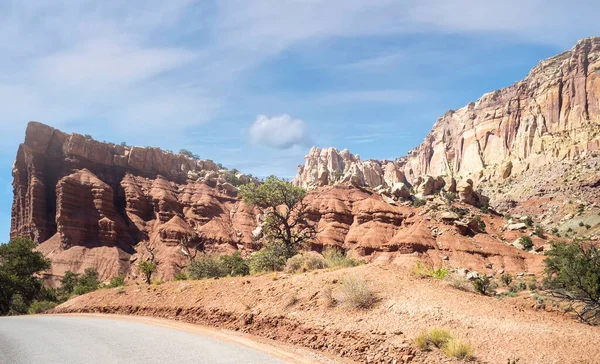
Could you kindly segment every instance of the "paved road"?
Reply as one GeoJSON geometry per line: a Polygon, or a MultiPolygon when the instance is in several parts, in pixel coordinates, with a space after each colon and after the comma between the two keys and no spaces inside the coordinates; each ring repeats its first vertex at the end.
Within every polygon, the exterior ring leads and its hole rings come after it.
{"type": "Polygon", "coordinates": [[[266,354],[246,346],[195,333],[137,322],[91,317],[45,316],[0,317],[0,364],[158,364],[175,363],[179,364],[192,363],[196,364],[245,363],[260,363],[270,364],[283,362],[266,354]]]}

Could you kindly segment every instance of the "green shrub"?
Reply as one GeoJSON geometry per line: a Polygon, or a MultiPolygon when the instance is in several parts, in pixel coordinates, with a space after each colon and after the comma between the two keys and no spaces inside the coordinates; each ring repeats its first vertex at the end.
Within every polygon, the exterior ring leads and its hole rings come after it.
{"type": "Polygon", "coordinates": [[[576,242],[570,244],[563,242],[553,242],[551,250],[546,253],[545,268],[546,275],[545,286],[552,290],[554,295],[563,300],[576,304],[576,313],[580,320],[590,324],[600,324],[600,250],[597,244],[576,242]]]}
{"type": "Polygon", "coordinates": [[[532,239],[528,236],[524,236],[526,235],[522,236],[519,239],[520,244],[524,247],[525,250],[531,250],[533,247],[533,243],[532,239]]]}
{"type": "Polygon", "coordinates": [[[224,271],[230,276],[244,276],[250,274],[250,268],[247,261],[242,257],[240,252],[237,251],[230,255],[222,255],[220,258],[220,262],[224,271]]]}
{"type": "Polygon", "coordinates": [[[523,291],[527,289],[526,283],[522,281],[521,280],[518,284],[518,289],[521,291],[523,291]]]}
{"type": "Polygon", "coordinates": [[[107,287],[109,288],[113,288],[120,287],[125,285],[125,277],[123,274],[119,274],[115,276],[114,275],[111,280],[107,287]]]}
{"type": "Polygon", "coordinates": [[[350,307],[358,309],[369,309],[373,307],[378,300],[375,292],[363,278],[356,276],[352,276],[342,279],[340,288],[342,295],[342,302],[350,307]]]}
{"type": "Polygon", "coordinates": [[[431,349],[432,346],[439,348],[441,348],[449,341],[453,338],[449,331],[441,329],[434,329],[421,333],[414,341],[416,346],[421,350],[426,350],[431,349]]]}
{"type": "Polygon", "coordinates": [[[224,268],[219,258],[215,256],[207,255],[202,255],[191,262],[187,269],[190,279],[199,279],[208,278],[223,277],[227,275],[227,272],[224,268]]]}
{"type": "Polygon", "coordinates": [[[412,201],[412,206],[416,208],[420,207],[426,204],[426,201],[422,199],[416,198],[412,201]]]}
{"type": "Polygon", "coordinates": [[[291,273],[306,272],[311,271],[317,269],[322,269],[328,267],[327,262],[323,256],[315,252],[304,252],[294,256],[289,259],[286,264],[285,271],[291,273]]]}
{"type": "Polygon", "coordinates": [[[83,274],[77,278],[77,284],[72,292],[77,295],[81,295],[98,289],[100,287],[100,283],[97,270],[94,268],[86,268],[83,274]]]}
{"type": "Polygon", "coordinates": [[[36,301],[38,300],[31,302],[33,303],[29,306],[28,313],[31,314],[38,314],[52,309],[58,305],[58,302],[54,301],[36,301]]]}
{"type": "Polygon", "coordinates": [[[530,227],[533,226],[533,219],[529,216],[527,216],[524,222],[525,222],[526,225],[530,227]]]}
{"type": "Polygon", "coordinates": [[[447,268],[437,268],[439,269],[434,269],[431,273],[431,275],[433,278],[440,279],[440,280],[445,278],[448,275],[449,271],[447,268]]]}
{"type": "Polygon", "coordinates": [[[551,232],[553,235],[557,235],[559,232],[558,228],[557,227],[553,227],[551,230],[551,232]]]}
{"type": "Polygon", "coordinates": [[[196,154],[195,154],[190,151],[186,149],[181,149],[179,153],[179,154],[184,155],[192,159],[200,159],[200,157],[196,154]]]}
{"type": "Polygon", "coordinates": [[[500,278],[503,284],[507,286],[508,286],[512,283],[513,279],[513,276],[510,274],[502,274],[500,278]]]}
{"type": "Polygon", "coordinates": [[[580,221],[578,225],[581,227],[585,226],[584,222],[580,221]]]}
{"type": "Polygon", "coordinates": [[[79,275],[71,271],[67,271],[61,280],[61,286],[60,288],[63,293],[68,294],[66,295],[71,294],[74,290],[78,283],[78,279],[79,275]]]}
{"type": "Polygon", "coordinates": [[[456,200],[457,196],[457,194],[453,192],[447,192],[445,196],[446,200],[450,203],[454,202],[456,200]]]}
{"type": "Polygon", "coordinates": [[[483,295],[489,295],[493,290],[493,284],[491,280],[491,278],[484,274],[482,275],[472,281],[473,286],[476,292],[477,292],[483,295]]]}
{"type": "Polygon", "coordinates": [[[188,280],[188,275],[184,272],[177,272],[174,277],[175,281],[181,281],[188,280]]]}
{"type": "Polygon", "coordinates": [[[357,266],[362,263],[352,258],[348,258],[341,249],[336,247],[332,246],[331,247],[327,247],[323,249],[322,254],[326,261],[328,267],[352,267],[357,266]]]}
{"type": "Polygon", "coordinates": [[[540,225],[536,225],[534,232],[535,235],[541,238],[545,238],[545,233],[543,227],[540,225]]]}
{"type": "Polygon", "coordinates": [[[278,243],[273,243],[268,245],[264,248],[257,252],[254,252],[250,257],[249,262],[250,272],[254,274],[263,272],[280,271],[284,269],[290,252],[288,248],[284,244],[278,243]]]}
{"type": "Polygon", "coordinates": [[[537,282],[535,280],[528,282],[528,286],[529,290],[533,290],[532,291],[537,289],[537,282]]]}

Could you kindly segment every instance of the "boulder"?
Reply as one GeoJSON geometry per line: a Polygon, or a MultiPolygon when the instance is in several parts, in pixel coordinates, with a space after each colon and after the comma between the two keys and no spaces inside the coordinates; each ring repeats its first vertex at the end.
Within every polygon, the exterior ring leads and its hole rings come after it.
{"type": "Polygon", "coordinates": [[[515,224],[511,224],[507,225],[506,230],[511,231],[518,230],[522,230],[527,228],[527,225],[524,223],[513,223],[515,224]]]}
{"type": "Polygon", "coordinates": [[[391,190],[391,194],[395,197],[399,199],[409,199],[411,195],[410,192],[409,188],[403,183],[396,183],[392,185],[391,190]]]}

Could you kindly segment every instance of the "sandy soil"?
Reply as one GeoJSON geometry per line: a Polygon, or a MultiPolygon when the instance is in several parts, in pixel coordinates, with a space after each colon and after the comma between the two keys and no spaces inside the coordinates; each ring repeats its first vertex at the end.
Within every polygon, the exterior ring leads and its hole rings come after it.
{"type": "Polygon", "coordinates": [[[459,361],[447,358],[439,351],[421,352],[414,347],[411,340],[422,331],[434,328],[444,328],[473,346],[477,363],[506,363],[511,359],[523,363],[600,363],[600,328],[587,326],[562,313],[535,310],[536,302],[526,291],[516,298],[485,297],[474,293],[460,291],[443,281],[412,278],[404,268],[398,266],[369,264],[364,266],[330,271],[316,271],[297,275],[271,274],[255,277],[230,278],[214,280],[174,282],[153,286],[134,285],[122,288],[100,290],[71,300],[58,307],[55,312],[85,312],[112,313],[161,317],[218,327],[247,333],[315,350],[358,362],[377,363],[407,362],[422,363],[450,363],[459,361]],[[330,308],[327,291],[331,289],[334,297],[341,297],[341,280],[350,276],[363,277],[377,293],[380,301],[370,310],[351,309],[341,304],[330,308]]]}

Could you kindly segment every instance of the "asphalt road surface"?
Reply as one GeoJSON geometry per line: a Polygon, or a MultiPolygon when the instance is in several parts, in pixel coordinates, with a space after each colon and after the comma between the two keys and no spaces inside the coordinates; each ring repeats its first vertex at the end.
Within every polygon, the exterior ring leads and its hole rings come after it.
{"type": "Polygon", "coordinates": [[[0,318],[0,364],[134,364],[175,363],[179,364],[192,363],[196,364],[245,363],[259,363],[270,364],[283,362],[262,352],[244,345],[190,332],[138,322],[91,317],[51,316],[20,316],[0,318]]]}

